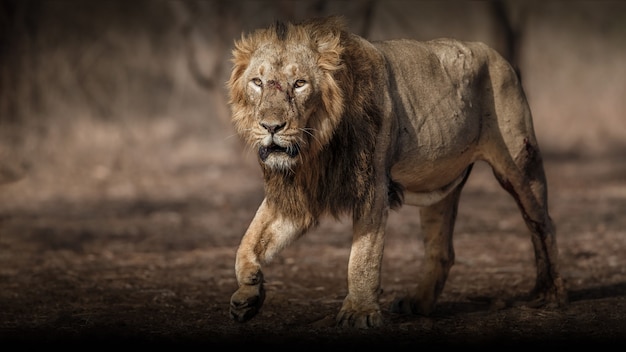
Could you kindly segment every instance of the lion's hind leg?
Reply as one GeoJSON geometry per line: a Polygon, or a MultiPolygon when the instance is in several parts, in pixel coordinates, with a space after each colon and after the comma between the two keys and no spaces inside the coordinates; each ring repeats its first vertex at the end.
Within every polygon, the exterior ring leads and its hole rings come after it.
{"type": "Polygon", "coordinates": [[[417,285],[417,289],[413,295],[395,299],[390,310],[394,313],[407,314],[428,315],[433,311],[438,298],[443,290],[450,270],[454,263],[453,232],[457,214],[461,191],[471,171],[471,165],[467,170],[461,183],[443,199],[432,205],[420,208],[420,217],[422,230],[424,238],[424,249],[425,253],[423,275],[417,285]]]}
{"type": "Polygon", "coordinates": [[[526,224],[531,233],[531,237],[534,249],[536,268],[536,283],[530,295],[534,305],[541,306],[545,305],[558,306],[565,304],[567,300],[567,293],[558,268],[558,253],[555,227],[549,214],[547,200],[547,185],[541,156],[536,141],[532,138],[523,138],[521,147],[515,157],[503,153],[490,162],[496,177],[500,184],[515,200],[526,224]]]}
{"type": "Polygon", "coordinates": [[[567,301],[565,287],[558,269],[558,253],[554,225],[548,211],[547,185],[542,158],[534,132],[531,111],[520,83],[511,67],[501,60],[493,59],[490,69],[493,91],[493,104],[485,114],[490,120],[484,133],[485,137],[480,147],[483,157],[490,165],[501,186],[514,198],[530,232],[534,249],[536,268],[536,284],[531,293],[537,303],[562,305],[567,301]]]}

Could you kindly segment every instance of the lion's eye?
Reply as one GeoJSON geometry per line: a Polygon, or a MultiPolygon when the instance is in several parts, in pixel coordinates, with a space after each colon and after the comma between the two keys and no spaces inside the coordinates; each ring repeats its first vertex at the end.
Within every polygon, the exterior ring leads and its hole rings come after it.
{"type": "Polygon", "coordinates": [[[261,87],[263,84],[261,80],[261,79],[258,78],[254,78],[251,80],[253,84],[259,87],[261,87]]]}
{"type": "Polygon", "coordinates": [[[300,80],[296,80],[294,84],[294,88],[300,88],[304,87],[307,83],[305,80],[299,79],[300,80]]]}

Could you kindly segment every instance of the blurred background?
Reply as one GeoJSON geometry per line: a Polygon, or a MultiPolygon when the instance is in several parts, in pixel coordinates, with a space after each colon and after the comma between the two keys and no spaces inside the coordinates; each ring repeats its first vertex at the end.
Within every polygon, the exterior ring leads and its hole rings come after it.
{"type": "Polygon", "coordinates": [[[430,39],[444,36],[484,42],[494,47],[519,70],[533,112],[536,132],[547,161],[568,158],[581,161],[599,158],[620,158],[626,151],[626,1],[440,1],[362,0],[246,1],[175,0],[93,1],[70,0],[0,0],[0,212],[36,207],[107,201],[158,200],[182,200],[198,197],[219,197],[229,188],[235,193],[261,190],[257,175],[254,154],[244,148],[231,127],[225,84],[230,72],[230,57],[233,41],[247,31],[266,26],[277,19],[297,21],[308,17],[334,14],[345,16],[351,30],[371,40],[399,38],[430,39]]]}

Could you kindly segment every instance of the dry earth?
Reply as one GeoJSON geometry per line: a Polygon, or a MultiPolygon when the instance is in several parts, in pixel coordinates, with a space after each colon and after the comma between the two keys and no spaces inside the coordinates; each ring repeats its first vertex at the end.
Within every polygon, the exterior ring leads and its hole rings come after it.
{"type": "MultiPolygon", "coordinates": [[[[263,196],[258,173],[243,167],[211,166],[215,174],[205,191],[186,197],[159,197],[155,194],[125,202],[99,201],[77,198],[0,212],[0,341],[19,344],[23,347],[76,346],[85,348],[143,346],[187,346],[202,347],[223,346],[356,347],[381,345],[415,347],[450,345],[462,347],[508,345],[515,346],[540,345],[545,347],[590,344],[599,347],[624,347],[626,341],[626,166],[622,158],[582,159],[547,157],[551,213],[557,225],[562,273],[568,285],[570,304],[562,309],[538,309],[515,305],[515,298],[531,288],[534,278],[532,245],[513,200],[498,185],[485,165],[476,165],[463,194],[455,234],[456,261],[435,313],[430,317],[392,315],[386,309],[394,297],[412,289],[423,257],[417,208],[405,207],[392,214],[388,228],[383,270],[384,328],[368,330],[339,329],[331,325],[346,292],[346,271],[350,242],[350,222],[325,220],[320,227],[290,247],[266,269],[267,301],[258,316],[243,325],[230,320],[228,313],[229,298],[236,288],[233,266],[236,247],[263,196]]],[[[192,168],[170,177],[174,185],[201,172],[192,168]]]]}

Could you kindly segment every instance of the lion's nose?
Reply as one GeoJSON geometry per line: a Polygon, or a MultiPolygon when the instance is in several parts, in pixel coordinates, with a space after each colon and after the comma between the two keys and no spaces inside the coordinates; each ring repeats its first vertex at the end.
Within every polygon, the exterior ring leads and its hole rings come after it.
{"type": "Polygon", "coordinates": [[[261,126],[266,129],[269,133],[274,134],[286,126],[286,122],[284,122],[281,124],[261,123],[261,126]]]}

